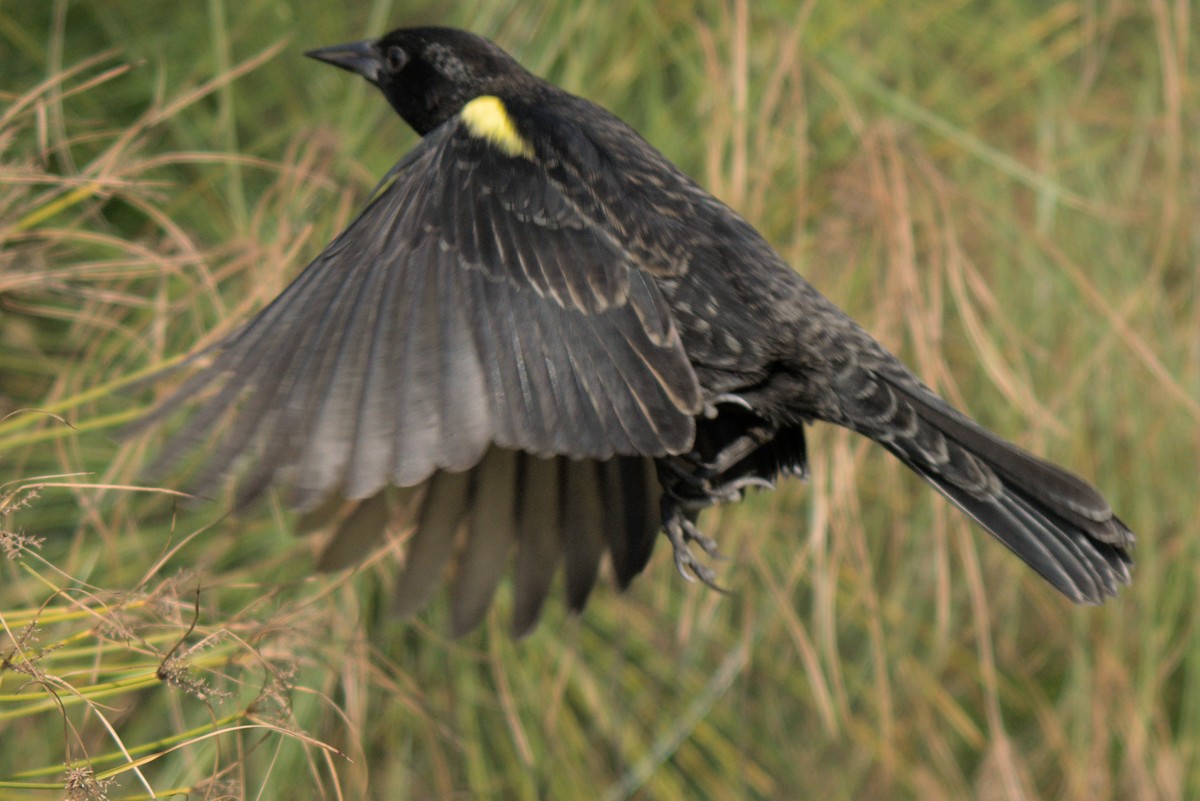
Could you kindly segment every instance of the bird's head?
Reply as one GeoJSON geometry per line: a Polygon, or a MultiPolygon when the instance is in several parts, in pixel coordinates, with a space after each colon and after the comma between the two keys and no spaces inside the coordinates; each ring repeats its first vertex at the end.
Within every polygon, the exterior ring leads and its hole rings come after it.
{"type": "Polygon", "coordinates": [[[500,48],[488,40],[465,31],[447,28],[423,27],[396,30],[377,40],[365,40],[308,51],[306,55],[361,75],[381,90],[395,110],[418,134],[425,135],[460,111],[465,104],[479,96],[510,91],[536,79],[500,48]]]}

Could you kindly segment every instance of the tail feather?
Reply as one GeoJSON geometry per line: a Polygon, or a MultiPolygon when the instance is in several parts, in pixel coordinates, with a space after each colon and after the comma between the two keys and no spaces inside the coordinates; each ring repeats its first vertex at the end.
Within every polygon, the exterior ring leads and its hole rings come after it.
{"type": "Polygon", "coordinates": [[[1087,482],[1071,473],[1036,457],[1013,444],[991,433],[928,391],[923,396],[903,387],[895,387],[901,397],[913,405],[919,418],[987,464],[1008,485],[1017,487],[1030,498],[1047,506],[1067,522],[1084,530],[1093,538],[1128,548],[1133,542],[1133,535],[1115,516],[1106,499],[1087,482]]]}
{"type": "Polygon", "coordinates": [[[909,375],[883,377],[872,371],[858,372],[858,387],[849,397],[858,400],[842,410],[849,415],[844,424],[876,440],[986,529],[1065,595],[1078,603],[1099,603],[1129,582],[1134,535],[1114,513],[1105,498],[1084,480],[1027,452],[984,429],[931,392],[909,375]]]}
{"type": "MultiPolygon", "coordinates": [[[[1120,584],[1129,584],[1131,560],[1125,547],[1097,539],[1059,514],[1043,499],[1033,498],[1015,485],[1003,484],[999,492],[986,495],[973,494],[950,482],[944,474],[926,465],[915,462],[899,449],[888,446],[895,455],[986,529],[1065,595],[1078,603],[1101,603],[1105,597],[1115,595],[1120,584]]],[[[1131,536],[1118,519],[1113,522],[1131,536]]]]}

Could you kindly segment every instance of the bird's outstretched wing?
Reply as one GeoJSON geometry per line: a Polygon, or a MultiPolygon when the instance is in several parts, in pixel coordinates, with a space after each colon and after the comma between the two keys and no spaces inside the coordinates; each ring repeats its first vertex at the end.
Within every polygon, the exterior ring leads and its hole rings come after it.
{"type": "Polygon", "coordinates": [[[210,362],[161,405],[156,418],[206,392],[208,397],[167,448],[167,461],[202,446],[208,452],[195,483],[200,492],[212,487],[242,454],[253,453],[255,465],[238,489],[242,504],[276,481],[291,486],[290,502],[308,511],[336,492],[346,498],[370,497],[386,486],[414,487],[439,470],[459,472],[478,464],[489,445],[544,456],[603,459],[618,455],[652,456],[688,450],[701,393],[665,301],[651,279],[603,224],[578,207],[587,189],[561,184],[572,176],[561,169],[555,183],[533,150],[511,155],[458,116],[430,134],[389,174],[366,209],[274,302],[212,352],[210,362]]]}
{"type": "Polygon", "coordinates": [[[332,568],[358,560],[393,518],[416,526],[397,588],[397,608],[404,613],[418,609],[438,585],[447,562],[457,559],[451,616],[457,633],[473,628],[485,612],[510,552],[514,553],[513,628],[520,634],[532,628],[559,564],[565,564],[568,603],[581,609],[606,551],[622,587],[645,566],[660,524],[653,457],[690,449],[702,394],[666,303],[639,254],[629,254],[596,207],[583,208],[590,193],[580,170],[562,169],[562,153],[544,165],[531,146],[512,154],[460,115],[428,135],[383,181],[365,210],[284,292],[240,330],[202,355],[207,359],[139,428],[184,406],[196,407],[150,471],[162,473],[189,454],[198,454],[192,491],[207,495],[240,460],[252,463],[238,485],[237,505],[242,507],[274,483],[289,487],[292,506],[336,527],[322,564],[332,568]]]}

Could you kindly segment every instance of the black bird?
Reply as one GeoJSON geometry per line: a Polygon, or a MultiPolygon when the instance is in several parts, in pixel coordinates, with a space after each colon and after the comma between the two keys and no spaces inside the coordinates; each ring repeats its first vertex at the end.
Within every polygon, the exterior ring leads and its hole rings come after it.
{"type": "Polygon", "coordinates": [[[1098,603],[1129,581],[1133,535],[1092,486],[983,429],[939,397],[856,323],[801,278],[744,219],[697,185],[619,118],[529,73],[495,44],[465,31],[424,26],[306,54],[367,78],[423,140],[386,175],[364,211],[280,296],[237,332],[202,355],[209,360],[149,418],[157,419],[203,393],[206,398],[165,450],[160,469],[203,447],[197,492],[209,491],[244,456],[253,464],[236,493],[241,507],[275,483],[285,484],[305,526],[336,525],[323,565],[333,568],[357,559],[395,516],[407,512],[415,527],[398,587],[397,608],[407,614],[425,603],[453,561],[452,628],[461,633],[478,624],[513,552],[515,633],[532,627],[560,562],[571,608],[583,607],[606,551],[622,588],[644,568],[660,529],[669,537],[679,570],[712,584],[713,574],[689,547],[716,548],[694,525],[699,510],[806,468],[804,425],[820,420],[843,426],[879,442],[1075,602],[1098,603]]]}

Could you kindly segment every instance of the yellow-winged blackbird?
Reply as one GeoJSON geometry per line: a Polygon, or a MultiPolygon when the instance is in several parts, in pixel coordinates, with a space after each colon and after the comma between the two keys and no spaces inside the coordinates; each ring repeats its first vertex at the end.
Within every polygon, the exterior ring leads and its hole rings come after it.
{"type": "Polygon", "coordinates": [[[465,632],[482,618],[511,553],[514,557],[514,631],[530,629],[561,561],[570,607],[582,608],[606,551],[622,587],[644,568],[660,528],[666,531],[680,571],[712,583],[712,572],[688,549],[691,542],[712,553],[714,546],[693,524],[702,507],[742,497],[743,488],[806,472],[804,426],[817,419],[847,427],[882,444],[1071,599],[1095,604],[1128,581],[1133,535],[1091,485],[986,431],[942,400],[866,332],[795,273],[748,223],[697,185],[621,120],[529,73],[492,42],[458,29],[399,29],[382,38],[311,51],[310,56],[356,73],[373,83],[423,139],[385,178],[364,211],[282,294],[244,327],[206,354],[212,359],[162,405],[155,419],[207,389],[207,399],[165,452],[162,468],[198,446],[209,448],[196,488],[209,490],[239,457],[252,453],[254,466],[238,488],[242,505],[276,482],[291,486],[290,503],[307,514],[306,525],[337,525],[324,561],[331,568],[358,558],[399,510],[411,510],[415,528],[398,586],[397,608],[412,612],[428,598],[453,560],[452,628],[465,632]]]}

